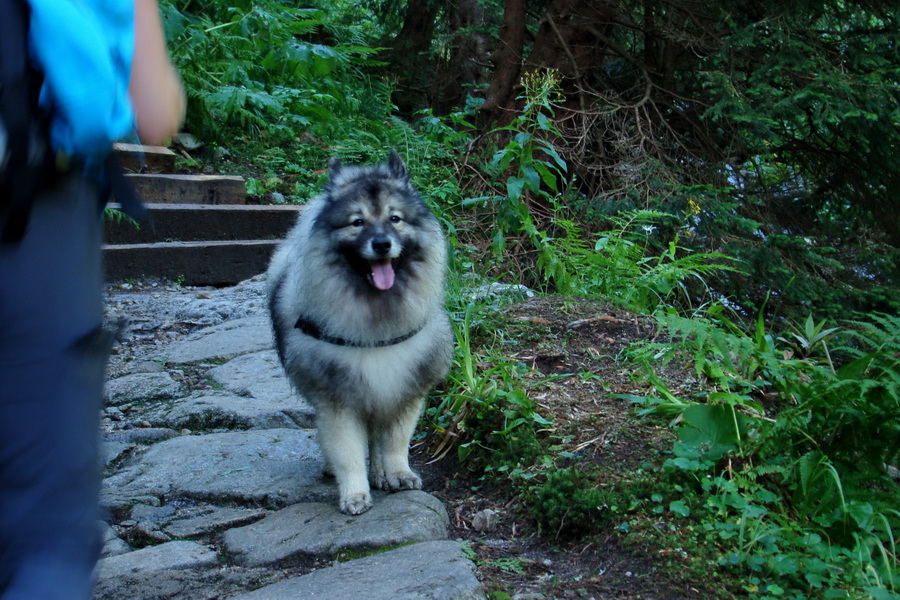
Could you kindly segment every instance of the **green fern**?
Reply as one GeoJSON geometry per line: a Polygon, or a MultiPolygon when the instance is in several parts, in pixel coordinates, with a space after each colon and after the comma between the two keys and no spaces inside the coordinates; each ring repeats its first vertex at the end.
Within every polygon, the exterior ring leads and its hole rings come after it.
{"type": "Polygon", "coordinates": [[[136,229],[140,229],[140,223],[126,213],[119,209],[108,206],[105,206],[103,213],[103,219],[115,224],[128,223],[136,229]]]}
{"type": "Polygon", "coordinates": [[[328,137],[346,129],[351,123],[370,118],[384,120],[384,111],[371,112],[373,107],[389,105],[389,94],[384,88],[371,95],[373,84],[358,68],[371,63],[371,56],[378,50],[369,46],[362,29],[356,25],[339,25],[337,19],[321,9],[291,7],[272,0],[260,0],[247,6],[209,5],[201,15],[182,10],[169,2],[163,2],[162,12],[174,61],[185,83],[189,100],[186,126],[199,137],[213,141],[232,141],[225,137],[235,129],[272,143],[294,138],[302,130],[311,129],[317,137],[328,137]],[[326,30],[334,45],[326,45],[305,40],[326,30]]]}

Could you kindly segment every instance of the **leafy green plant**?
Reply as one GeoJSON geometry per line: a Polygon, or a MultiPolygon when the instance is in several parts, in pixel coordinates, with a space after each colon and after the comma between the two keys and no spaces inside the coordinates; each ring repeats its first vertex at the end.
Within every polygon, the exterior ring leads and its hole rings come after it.
{"type": "Polygon", "coordinates": [[[568,289],[567,280],[570,276],[565,266],[566,262],[547,231],[547,214],[558,225],[562,226],[559,201],[564,189],[568,167],[549,139],[561,137],[553,121],[553,104],[562,100],[559,90],[559,74],[552,70],[536,71],[525,74],[521,81],[524,91],[520,98],[524,103],[523,109],[510,124],[491,130],[490,135],[505,140],[505,145],[494,153],[488,166],[488,172],[504,181],[497,193],[465,200],[462,205],[485,204],[494,210],[494,230],[491,240],[492,251],[498,256],[503,253],[510,239],[523,238],[540,255],[536,266],[546,279],[561,289],[568,289]]]}
{"type": "Polygon", "coordinates": [[[900,317],[874,314],[867,322],[854,321],[849,324],[856,329],[847,331],[850,342],[835,349],[836,354],[848,357],[849,361],[834,372],[829,369],[820,368],[813,371],[815,375],[797,383],[791,390],[798,399],[798,407],[791,412],[799,418],[801,414],[809,414],[803,430],[816,442],[802,445],[817,447],[848,469],[864,469],[883,472],[885,464],[896,464],[900,458],[900,357],[900,317]]]}
{"type": "Polygon", "coordinates": [[[606,491],[598,485],[596,477],[592,473],[573,467],[549,470],[540,484],[534,483],[527,487],[523,497],[528,511],[541,529],[557,537],[577,534],[582,536],[601,530],[624,503],[624,499],[615,492],[606,491]]]}
{"type": "Polygon", "coordinates": [[[522,77],[524,109],[509,125],[495,129],[490,133],[509,137],[507,144],[495,153],[491,161],[492,171],[502,176],[509,171],[514,172],[505,179],[505,194],[495,196],[490,200],[496,204],[498,229],[493,239],[494,252],[501,252],[505,245],[507,236],[527,235],[536,246],[540,248],[540,233],[531,212],[536,202],[543,202],[552,206],[561,190],[561,182],[567,171],[567,165],[546,137],[560,135],[551,119],[553,112],[552,103],[561,99],[559,88],[559,75],[552,71],[534,71],[522,77]]]}
{"type": "Polygon", "coordinates": [[[678,428],[678,441],[665,465],[673,476],[685,478],[699,491],[689,508],[709,525],[713,538],[735,545],[722,564],[752,573],[748,590],[763,597],[798,597],[815,589],[815,597],[837,597],[841,588],[885,598],[897,591],[898,560],[894,533],[900,525],[900,513],[896,508],[897,483],[887,476],[887,466],[897,463],[900,441],[900,389],[897,376],[900,318],[873,314],[873,321],[848,323],[854,329],[826,328],[810,319],[788,336],[776,336],[767,329],[761,312],[750,334],[715,309],[707,312],[712,318],[687,319],[668,311],[659,321],[672,340],[635,349],[633,355],[650,365],[649,358],[690,361],[708,385],[692,399],[677,398],[656,373],[649,378],[656,395],[629,398],[645,406],[640,414],[666,414],[678,428]],[[840,338],[844,342],[828,352],[827,341],[840,338]],[[778,342],[796,346],[793,350],[780,347],[778,342]]]}
{"type": "Polygon", "coordinates": [[[530,464],[541,452],[542,447],[537,436],[537,430],[550,427],[553,423],[540,415],[517,379],[520,369],[516,364],[497,356],[480,356],[473,349],[471,338],[476,305],[466,304],[460,320],[453,322],[456,338],[456,354],[448,379],[448,389],[440,394],[438,404],[427,408],[425,414],[428,427],[440,437],[433,451],[435,458],[441,458],[455,448],[461,461],[471,457],[479,464],[505,470],[520,464],[530,464]]]}
{"type": "Polygon", "coordinates": [[[696,300],[710,293],[704,281],[717,272],[738,270],[729,257],[720,253],[692,253],[681,247],[677,233],[666,245],[666,249],[658,255],[651,254],[649,238],[661,223],[672,219],[668,214],[649,210],[635,210],[609,218],[615,227],[597,234],[592,250],[583,244],[567,246],[567,251],[577,265],[578,281],[576,288],[584,292],[616,299],[627,307],[641,311],[651,311],[662,304],[679,302],[690,307],[696,300]]]}
{"type": "Polygon", "coordinates": [[[839,329],[834,327],[825,329],[825,320],[815,324],[811,313],[804,322],[802,328],[797,326],[793,326],[789,335],[778,339],[792,345],[798,355],[802,357],[809,357],[820,345],[830,366],[834,370],[827,344],[828,340],[832,338],[839,329]]]}
{"type": "MultiPolygon", "coordinates": [[[[216,3],[196,11],[194,5],[173,0],[163,3],[162,12],[172,57],[184,81],[188,96],[187,128],[201,139],[231,145],[238,139],[272,145],[297,141],[306,133],[305,143],[329,142],[365,136],[372,128],[380,131],[391,110],[390,86],[365,74],[361,67],[373,65],[371,57],[379,50],[369,43],[376,32],[341,21],[341,12],[353,7],[293,7],[271,0],[261,0],[248,5],[216,3]]],[[[384,147],[378,135],[368,146],[384,147]]],[[[314,168],[321,169],[321,158],[314,168]]]]}
{"type": "Polygon", "coordinates": [[[106,221],[117,224],[127,223],[136,229],[140,229],[140,223],[134,219],[129,215],[121,210],[110,206],[105,206],[103,212],[103,217],[106,221]]]}

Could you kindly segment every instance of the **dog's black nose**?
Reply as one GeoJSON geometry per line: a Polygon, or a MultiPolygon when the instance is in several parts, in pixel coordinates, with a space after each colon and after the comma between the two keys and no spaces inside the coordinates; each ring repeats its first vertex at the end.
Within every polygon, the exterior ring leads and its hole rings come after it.
{"type": "Polygon", "coordinates": [[[390,238],[386,236],[380,236],[373,239],[371,243],[373,251],[377,254],[381,256],[385,255],[390,251],[392,243],[390,238]]]}

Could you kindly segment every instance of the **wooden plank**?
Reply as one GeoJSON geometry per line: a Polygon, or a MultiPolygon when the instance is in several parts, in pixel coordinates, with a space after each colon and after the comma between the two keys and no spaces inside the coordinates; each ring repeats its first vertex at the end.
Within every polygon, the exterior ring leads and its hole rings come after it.
{"type": "MultiPolygon", "coordinates": [[[[104,229],[107,243],[114,244],[147,243],[168,241],[239,240],[267,240],[284,238],[296,221],[301,207],[294,205],[239,205],[147,204],[151,222],[137,229],[133,223],[123,220],[119,222],[104,220],[104,229]]],[[[121,208],[114,203],[110,208],[121,208]]]]}
{"type": "Polygon", "coordinates": [[[142,196],[147,203],[206,204],[216,205],[229,204],[242,204],[246,203],[245,181],[242,177],[236,176],[208,175],[139,174],[127,174],[126,177],[131,180],[138,194],[142,196]]]}
{"type": "Polygon", "coordinates": [[[191,285],[233,285],[265,271],[271,256],[278,244],[276,240],[257,240],[253,241],[211,242],[180,242],[120,245],[105,245],[103,249],[107,280],[111,282],[143,277],[161,277],[191,285]]]}
{"type": "Polygon", "coordinates": [[[118,155],[125,170],[136,173],[172,173],[175,168],[176,154],[166,147],[160,146],[150,146],[135,144],[117,143],[112,147],[118,155]]]}

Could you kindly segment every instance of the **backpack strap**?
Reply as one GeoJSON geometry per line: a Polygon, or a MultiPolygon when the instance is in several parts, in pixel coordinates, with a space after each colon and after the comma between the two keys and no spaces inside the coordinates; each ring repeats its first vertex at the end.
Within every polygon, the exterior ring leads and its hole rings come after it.
{"type": "Polygon", "coordinates": [[[43,78],[29,60],[28,38],[29,24],[29,9],[24,0],[0,0],[0,243],[18,242],[24,234],[34,197],[40,190],[49,186],[55,172],[49,147],[49,121],[38,107],[38,98],[43,78]]]}
{"type": "Polygon", "coordinates": [[[142,197],[138,194],[133,184],[127,178],[119,156],[115,151],[109,153],[104,161],[103,169],[109,194],[101,194],[103,198],[108,198],[111,194],[121,206],[124,212],[130,217],[139,223],[148,225],[152,230],[153,224],[142,197]]]}

